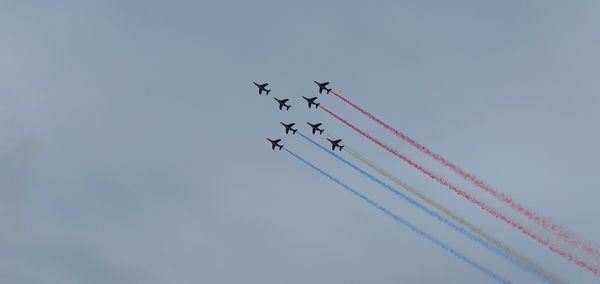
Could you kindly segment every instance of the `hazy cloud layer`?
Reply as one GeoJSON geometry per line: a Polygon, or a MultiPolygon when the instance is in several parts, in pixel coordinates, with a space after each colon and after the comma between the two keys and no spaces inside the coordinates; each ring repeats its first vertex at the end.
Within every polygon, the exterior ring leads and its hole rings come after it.
{"type": "MultiPolygon", "coordinates": [[[[572,283],[593,283],[597,278],[558,257],[424,177],[317,110],[308,110],[300,96],[317,95],[313,80],[331,80],[332,86],[379,116],[528,205],[595,242],[600,243],[598,178],[600,102],[599,4],[595,1],[383,1],[376,3],[305,1],[60,1],[46,2],[5,1],[0,6],[0,157],[0,283],[493,283],[488,278],[353,197],[283,153],[271,151],[265,137],[282,137],[286,145],[435,236],[516,283],[533,283],[537,280],[416,210],[294,136],[284,136],[280,122],[296,122],[300,131],[309,132],[305,121],[323,122],[324,128],[384,167],[572,283]],[[290,112],[278,111],[271,95],[290,98],[290,112]],[[258,95],[252,81],[270,82],[270,97],[258,95]]],[[[422,163],[445,175],[449,173],[332,97],[321,95],[318,100],[422,163]]],[[[449,179],[474,192],[478,192],[454,176],[449,179]]]]}

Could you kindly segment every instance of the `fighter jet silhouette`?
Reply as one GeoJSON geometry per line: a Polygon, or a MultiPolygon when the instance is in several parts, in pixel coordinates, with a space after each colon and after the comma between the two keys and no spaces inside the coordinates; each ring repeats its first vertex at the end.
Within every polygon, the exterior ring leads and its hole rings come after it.
{"type": "Polygon", "coordinates": [[[312,127],[312,134],[315,134],[317,130],[318,131],[319,131],[320,136],[323,133],[324,129],[319,129],[319,127],[323,124],[321,123],[312,124],[308,122],[306,123],[312,127]]]}
{"type": "Polygon", "coordinates": [[[320,103],[316,103],[315,100],[318,98],[316,97],[309,98],[302,96],[308,103],[308,107],[311,108],[312,105],[315,105],[315,108],[319,107],[320,103]]]}
{"type": "Polygon", "coordinates": [[[332,89],[331,88],[327,88],[327,85],[331,82],[326,82],[320,83],[316,81],[314,81],[319,87],[319,93],[321,94],[323,90],[326,90],[328,95],[329,93],[332,89]]]}
{"type": "Polygon", "coordinates": [[[340,151],[342,150],[344,146],[342,144],[340,147],[339,143],[343,140],[341,139],[336,140],[332,140],[328,138],[327,139],[332,145],[332,151],[335,151],[335,147],[338,147],[340,151]]]}
{"type": "Polygon", "coordinates": [[[278,144],[281,140],[282,139],[278,139],[272,140],[268,138],[265,138],[270,141],[272,145],[272,150],[275,150],[276,147],[279,147],[279,150],[281,150],[283,146],[278,144]]]}
{"type": "Polygon", "coordinates": [[[286,124],[282,122],[280,122],[285,128],[285,133],[288,134],[291,130],[293,134],[295,134],[297,130],[292,128],[295,124],[295,123],[286,124]]]}
{"type": "Polygon", "coordinates": [[[266,87],[268,84],[269,83],[259,84],[255,82],[252,82],[258,87],[259,91],[259,95],[261,95],[264,90],[266,93],[266,95],[269,95],[269,93],[271,90],[266,89],[266,87]]]}
{"type": "Polygon", "coordinates": [[[286,110],[290,110],[288,109],[292,106],[291,105],[287,105],[286,102],[290,100],[288,99],[279,99],[275,97],[274,98],[279,104],[279,108],[281,111],[283,107],[286,107],[286,110]]]}

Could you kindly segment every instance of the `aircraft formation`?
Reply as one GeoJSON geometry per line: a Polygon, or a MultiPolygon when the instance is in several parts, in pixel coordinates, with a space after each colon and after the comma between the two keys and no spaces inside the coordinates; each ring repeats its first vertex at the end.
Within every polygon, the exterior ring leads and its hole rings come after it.
{"type": "MultiPolygon", "coordinates": [[[[318,87],[316,96],[301,96],[309,109],[319,109],[383,150],[426,176],[491,216],[508,225],[525,236],[576,265],[600,278],[600,266],[594,267],[594,261],[600,262],[600,247],[588,242],[583,238],[516,202],[511,198],[477,178],[472,174],[421,144],[401,131],[383,121],[331,88],[330,82],[313,81],[318,87]],[[319,95],[331,94],[373,122],[379,125],[401,140],[408,143],[422,154],[438,162],[448,170],[502,203],[522,217],[530,221],[530,225],[525,225],[518,219],[486,204],[483,200],[454,184],[441,175],[428,169],[396,150],[391,146],[340,116],[318,101],[319,95]],[[557,248],[557,243],[569,244],[569,248],[557,248]],[[531,228],[531,225],[540,225],[540,228],[531,228]],[[545,229],[540,233],[538,229],[545,229]]],[[[324,146],[309,136],[321,138],[325,130],[322,122],[306,121],[308,131],[299,130],[301,123],[286,121],[279,121],[286,135],[293,135],[320,149],[365,177],[459,233],[469,240],[479,244],[483,248],[507,260],[518,268],[544,282],[553,283],[567,283],[551,270],[546,269],[522,253],[491,235],[438,202],[406,184],[386,170],[357,152],[353,146],[345,147],[341,139],[333,138],[329,135],[324,135],[331,147],[324,146]],[[355,159],[373,171],[388,179],[398,187],[393,186],[337,154],[336,150],[355,159]],[[422,201],[413,199],[396,188],[400,188],[422,201]]],[[[339,186],[410,229],[439,247],[449,252],[462,261],[466,263],[500,283],[511,283],[504,278],[453,248],[400,217],[328,173],[285,146],[281,137],[267,137],[272,150],[283,150],[303,163],[328,178],[339,186]]],[[[290,98],[273,97],[279,110],[289,111],[292,106],[290,98]]],[[[266,89],[270,84],[253,82],[258,89],[259,95],[269,96],[272,89],[266,89]]]]}
{"type": "MultiPolygon", "coordinates": [[[[317,134],[322,135],[325,130],[321,127],[323,123],[315,123],[305,122],[311,127],[311,131],[313,135],[317,134]]],[[[277,101],[279,110],[283,110],[284,106],[288,111],[291,107],[291,104],[288,104],[289,100],[288,98],[282,98],[272,97],[277,101]]],[[[285,134],[291,133],[295,135],[298,129],[294,129],[295,123],[289,123],[279,122],[284,128],[285,134]]],[[[270,84],[266,83],[259,83],[253,82],[258,89],[259,96],[263,94],[263,92],[268,96],[271,90],[265,88],[270,84]]],[[[285,145],[278,144],[283,140],[280,138],[272,139],[267,137],[266,139],[271,143],[272,150],[278,149],[281,150],[285,145]]],[[[314,81],[316,85],[317,83],[319,95],[324,91],[328,94],[332,89],[327,87],[331,82],[325,82],[321,83],[314,81]]],[[[302,96],[307,102],[309,110],[313,105],[316,110],[321,104],[315,101],[319,98],[317,97],[308,97],[302,96]]],[[[331,144],[331,149],[335,151],[336,147],[340,152],[344,146],[340,144],[342,139],[333,140],[328,138],[327,139],[331,144]]]]}

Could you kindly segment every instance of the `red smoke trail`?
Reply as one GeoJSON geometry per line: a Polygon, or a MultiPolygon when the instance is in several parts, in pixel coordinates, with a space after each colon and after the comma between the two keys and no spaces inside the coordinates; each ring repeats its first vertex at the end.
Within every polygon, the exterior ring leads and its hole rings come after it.
{"type": "Polygon", "coordinates": [[[504,193],[498,191],[485,183],[474,175],[465,171],[462,168],[417,142],[409,136],[387,124],[344,97],[333,91],[330,92],[354,108],[403,140],[407,142],[420,151],[446,166],[466,180],[472,183],[492,196],[508,205],[512,208],[552,233],[578,248],[595,257],[600,259],[600,251],[594,245],[578,236],[551,220],[529,209],[515,201],[511,197],[504,193]]]}
{"type": "Polygon", "coordinates": [[[370,135],[321,105],[320,108],[338,120],[373,142],[418,170],[425,174],[439,183],[445,186],[470,202],[476,205],[490,214],[515,228],[539,243],[545,246],[553,252],[565,258],[579,266],[591,272],[596,276],[600,276],[600,270],[566,251],[560,249],[546,239],[534,233],[523,225],[515,220],[511,219],[503,214],[467,193],[435,173],[425,168],[401,154],[394,149],[374,138],[370,135]]]}

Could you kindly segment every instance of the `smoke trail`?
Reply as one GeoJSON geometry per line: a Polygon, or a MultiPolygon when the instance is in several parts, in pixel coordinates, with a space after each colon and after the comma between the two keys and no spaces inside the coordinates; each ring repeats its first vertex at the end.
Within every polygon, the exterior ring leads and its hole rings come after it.
{"type": "Polygon", "coordinates": [[[354,130],[393,155],[399,158],[410,165],[444,186],[453,191],[470,202],[476,205],[490,214],[515,228],[539,243],[545,246],[553,252],[565,258],[579,266],[591,272],[596,276],[600,276],[600,270],[597,268],[592,266],[585,261],[557,247],[548,240],[532,232],[530,229],[526,228],[520,223],[515,220],[508,217],[462,190],[446,180],[442,177],[414,162],[387,145],[381,142],[357,127],[337,115],[321,105],[320,108],[338,120],[354,130]]]}
{"type": "Polygon", "coordinates": [[[408,227],[415,232],[430,241],[439,246],[456,257],[462,260],[476,269],[501,283],[510,283],[510,282],[502,278],[489,269],[484,267],[476,262],[458,252],[454,249],[446,244],[423,231],[411,223],[405,220],[391,211],[360,193],[316,166],[304,159],[287,148],[282,148],[288,153],[328,178],[346,190],[392,218],[398,222],[408,227]]]}
{"type": "Polygon", "coordinates": [[[483,238],[494,245],[522,262],[550,282],[555,283],[567,283],[565,280],[561,279],[551,272],[545,269],[523,255],[519,253],[500,241],[494,238],[478,227],[457,215],[451,211],[422,193],[418,191],[390,173],[389,173],[352,149],[346,145],[344,150],[352,156],[383,176],[387,178],[399,186],[410,192],[431,206],[442,212],[458,223],[468,228],[472,231],[478,234],[483,238]]]}
{"type": "Polygon", "coordinates": [[[464,179],[472,183],[481,189],[490,194],[495,198],[508,205],[512,208],[544,228],[572,245],[597,258],[600,258],[600,249],[590,242],[576,235],[565,228],[546,217],[529,209],[515,201],[505,193],[500,192],[465,170],[419,143],[407,135],[379,119],[341,95],[334,91],[330,91],[337,97],[383,127],[422,152],[437,161],[441,163],[459,175],[464,179]]]}
{"type": "Polygon", "coordinates": [[[362,174],[408,202],[412,205],[417,207],[433,217],[444,223],[453,229],[486,248],[496,254],[505,258],[510,262],[527,272],[539,278],[544,281],[548,280],[542,275],[515,259],[512,255],[490,244],[476,235],[475,235],[447,219],[406,195],[386,183],[345,159],[326,148],[302,133],[298,132],[299,136],[315,146],[326,152],[334,157],[362,174]]]}

